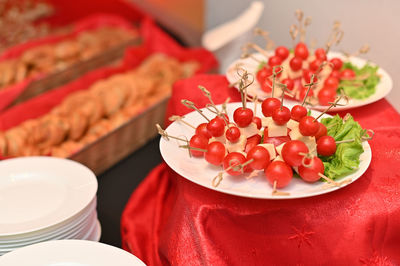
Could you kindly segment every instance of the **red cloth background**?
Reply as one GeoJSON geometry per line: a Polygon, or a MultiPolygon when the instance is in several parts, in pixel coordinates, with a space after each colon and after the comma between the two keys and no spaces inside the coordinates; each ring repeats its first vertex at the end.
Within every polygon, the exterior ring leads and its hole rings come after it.
{"type": "MultiPolygon", "coordinates": [[[[400,176],[398,172],[400,163],[400,116],[385,99],[370,105],[349,111],[363,127],[373,129],[376,133],[374,139],[370,141],[373,157],[370,167],[362,177],[348,186],[334,192],[310,198],[287,200],[262,200],[237,197],[209,190],[193,183],[179,176],[170,169],[164,163],[155,168],[133,193],[123,213],[121,222],[122,244],[124,248],[137,256],[149,265],[348,265],[400,265],[400,176]]],[[[201,75],[176,83],[170,103],[168,113],[183,114],[189,111],[180,105],[180,99],[187,98],[201,105],[205,104],[204,97],[198,92],[197,85],[202,84],[213,93],[214,101],[220,103],[228,96],[238,99],[238,95],[231,89],[223,76],[209,75],[201,75]]]]}

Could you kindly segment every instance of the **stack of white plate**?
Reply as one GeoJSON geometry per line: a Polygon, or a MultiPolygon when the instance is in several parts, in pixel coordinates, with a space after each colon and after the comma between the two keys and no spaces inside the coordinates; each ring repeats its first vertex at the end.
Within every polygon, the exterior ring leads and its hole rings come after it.
{"type": "Polygon", "coordinates": [[[97,180],[93,172],[86,167],[76,162],[70,160],[48,157],[27,157],[0,161],[0,255],[22,247],[44,241],[62,239],[78,239],[98,241],[102,232],[97,218],[96,203],[97,180]]]}

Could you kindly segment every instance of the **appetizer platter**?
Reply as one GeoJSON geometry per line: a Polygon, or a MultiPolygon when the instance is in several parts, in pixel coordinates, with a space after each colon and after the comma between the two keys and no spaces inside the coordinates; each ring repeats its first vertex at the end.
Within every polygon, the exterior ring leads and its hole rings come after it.
{"type": "MultiPolygon", "coordinates": [[[[307,110],[303,104],[284,103],[284,92],[280,98],[266,98],[260,106],[257,101],[247,102],[246,90],[252,82],[247,81],[244,74],[241,80],[240,89],[243,103],[226,103],[217,106],[213,103],[210,92],[204,87],[198,86],[210,102],[205,108],[199,109],[196,104],[187,100],[182,100],[182,104],[194,111],[182,117],[173,115],[169,120],[174,121],[166,130],[157,125],[158,132],[162,137],[160,141],[160,151],[166,163],[177,173],[193,182],[213,190],[244,197],[270,199],[287,199],[308,197],[327,193],[341,188],[359,179],[369,166],[372,155],[368,140],[372,138],[374,131],[363,129],[349,114],[342,118],[325,114],[329,109],[339,105],[341,97],[337,97],[324,112],[307,110]]],[[[308,86],[307,94],[315,84],[311,82],[308,86]]]]}
{"type": "Polygon", "coordinates": [[[278,46],[274,51],[270,49],[272,45],[267,32],[256,28],[255,33],[264,37],[267,41],[266,50],[254,43],[248,43],[243,48],[242,58],[235,61],[229,66],[226,72],[227,79],[233,86],[237,87],[240,76],[239,69],[244,68],[256,77],[255,81],[248,89],[248,95],[262,100],[271,96],[272,86],[272,67],[279,67],[282,71],[276,81],[286,84],[289,90],[286,97],[294,102],[304,100],[306,89],[305,84],[309,83],[312,74],[316,74],[315,81],[318,83],[308,95],[306,103],[309,108],[322,111],[334,100],[336,96],[343,96],[342,103],[348,101],[347,105],[336,106],[330,111],[336,111],[359,107],[382,99],[390,92],[393,86],[392,79],[386,71],[373,63],[358,57],[358,55],[368,53],[369,45],[362,46],[359,51],[353,54],[330,51],[332,46],[339,44],[343,36],[343,31],[340,27],[340,23],[336,22],[324,48],[314,49],[313,45],[306,45],[305,40],[306,27],[312,22],[310,17],[303,19],[302,11],[296,11],[298,23],[291,26],[290,32],[293,42],[293,46],[278,46]]]}

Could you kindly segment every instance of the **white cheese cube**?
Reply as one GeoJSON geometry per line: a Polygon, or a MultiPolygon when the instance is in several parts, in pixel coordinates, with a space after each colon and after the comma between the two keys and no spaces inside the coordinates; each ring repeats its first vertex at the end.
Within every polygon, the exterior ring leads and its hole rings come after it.
{"type": "Polygon", "coordinates": [[[295,128],[298,128],[299,122],[296,121],[292,119],[290,119],[287,124],[287,127],[292,130],[295,128]]]}
{"type": "Polygon", "coordinates": [[[317,146],[316,141],[314,136],[310,137],[311,136],[303,136],[303,137],[299,139],[299,140],[304,142],[308,148],[311,153],[316,156],[317,154],[316,150],[317,146]]]}
{"type": "Polygon", "coordinates": [[[269,143],[266,143],[262,144],[258,144],[258,146],[261,146],[268,150],[268,151],[270,155],[270,159],[272,160],[276,158],[276,155],[275,148],[274,144],[269,143]]]}
{"type": "Polygon", "coordinates": [[[225,133],[224,135],[217,137],[212,137],[209,139],[209,143],[217,141],[222,142],[220,143],[225,144],[227,140],[226,141],[225,133]]]}
{"type": "Polygon", "coordinates": [[[273,161],[275,162],[276,161],[284,161],[281,155],[278,155],[273,161]]]}
{"type": "Polygon", "coordinates": [[[287,125],[278,125],[274,122],[271,122],[268,127],[268,137],[274,137],[287,136],[287,125]]]}
{"type": "Polygon", "coordinates": [[[256,124],[252,122],[250,125],[244,128],[240,127],[238,127],[240,131],[242,137],[243,134],[246,138],[247,138],[251,137],[257,134],[258,134],[259,130],[258,131],[257,126],[256,124]]]}
{"type": "Polygon", "coordinates": [[[262,127],[268,127],[268,126],[272,121],[272,117],[262,117],[261,119],[262,123],[262,127]]]}
{"type": "Polygon", "coordinates": [[[247,138],[243,135],[242,134],[237,142],[233,143],[229,141],[226,142],[226,148],[229,153],[234,152],[240,152],[244,151],[247,140],[247,138]]]}
{"type": "Polygon", "coordinates": [[[292,167],[294,171],[298,174],[299,174],[298,167],[292,167]]]}
{"type": "Polygon", "coordinates": [[[283,143],[281,144],[277,146],[276,145],[276,150],[279,155],[282,155],[282,152],[283,146],[287,143],[283,143]]]}
{"type": "Polygon", "coordinates": [[[297,140],[303,137],[303,136],[300,132],[298,127],[296,128],[297,127],[293,128],[289,133],[289,137],[292,139],[290,140],[297,140]]]}

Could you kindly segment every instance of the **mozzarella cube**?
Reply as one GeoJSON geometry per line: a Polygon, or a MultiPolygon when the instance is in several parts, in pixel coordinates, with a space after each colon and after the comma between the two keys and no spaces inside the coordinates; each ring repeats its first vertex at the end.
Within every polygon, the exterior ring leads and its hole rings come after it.
{"type": "Polygon", "coordinates": [[[268,137],[274,137],[287,136],[287,125],[278,125],[274,122],[271,122],[268,127],[268,137]]]}
{"type": "Polygon", "coordinates": [[[263,144],[258,144],[258,146],[261,146],[268,150],[268,151],[270,155],[270,159],[272,160],[276,158],[275,146],[273,144],[269,143],[265,143],[263,144]]]}
{"type": "Polygon", "coordinates": [[[312,155],[317,156],[317,146],[316,141],[314,136],[310,137],[311,136],[303,136],[303,137],[299,139],[299,140],[304,142],[308,148],[312,155]]]}
{"type": "Polygon", "coordinates": [[[226,142],[226,148],[229,153],[234,152],[242,152],[244,151],[247,140],[247,138],[243,135],[242,134],[237,142],[233,143],[229,141],[226,142]]]}
{"type": "Polygon", "coordinates": [[[222,142],[220,143],[225,144],[227,141],[224,133],[222,136],[216,137],[212,137],[209,139],[209,143],[211,143],[217,141],[222,142]]]}
{"type": "Polygon", "coordinates": [[[287,124],[287,127],[292,130],[295,128],[298,128],[299,122],[296,121],[292,119],[290,119],[287,124]]]}
{"type": "Polygon", "coordinates": [[[281,144],[277,146],[276,145],[276,150],[279,155],[282,155],[282,152],[283,146],[287,143],[283,143],[281,144]]]}
{"type": "Polygon", "coordinates": [[[278,155],[273,161],[275,162],[276,161],[284,161],[281,155],[278,155]]]}
{"type": "Polygon", "coordinates": [[[258,134],[259,131],[256,124],[253,121],[250,125],[244,128],[240,127],[238,127],[240,131],[241,135],[245,136],[247,138],[251,137],[257,134],[258,134]]]}
{"type": "Polygon", "coordinates": [[[272,121],[272,117],[263,117],[261,118],[262,122],[262,127],[268,127],[269,125],[272,121]]]}
{"type": "Polygon", "coordinates": [[[291,140],[297,140],[303,137],[303,136],[300,132],[298,127],[294,127],[289,133],[289,138],[290,136],[291,140]]]}

